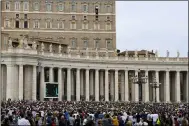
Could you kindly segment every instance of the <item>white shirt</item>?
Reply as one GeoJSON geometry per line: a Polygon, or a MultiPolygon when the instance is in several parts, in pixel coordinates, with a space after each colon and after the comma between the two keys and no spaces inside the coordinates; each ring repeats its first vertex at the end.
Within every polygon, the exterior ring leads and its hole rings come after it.
{"type": "Polygon", "coordinates": [[[22,126],[21,125],[29,126],[30,124],[30,122],[24,118],[22,118],[18,120],[18,125],[22,126]]]}
{"type": "Polygon", "coordinates": [[[158,114],[153,114],[151,115],[154,123],[155,122],[156,122],[158,118],[158,114]]]}

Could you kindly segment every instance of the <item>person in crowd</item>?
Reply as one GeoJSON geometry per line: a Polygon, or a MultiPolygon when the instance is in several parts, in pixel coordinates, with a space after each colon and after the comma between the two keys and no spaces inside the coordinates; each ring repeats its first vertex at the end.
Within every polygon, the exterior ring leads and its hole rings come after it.
{"type": "MultiPolygon", "coordinates": [[[[26,119],[25,120],[24,115],[25,114],[21,113],[20,114],[21,119],[18,120],[18,126],[30,126],[30,122],[26,119]]],[[[9,125],[11,125],[10,122],[9,125]]]]}
{"type": "Polygon", "coordinates": [[[39,126],[43,125],[52,126],[94,126],[92,125],[99,126],[153,126],[157,125],[164,126],[189,126],[189,113],[188,115],[189,108],[188,103],[181,103],[183,104],[175,103],[157,103],[155,104],[151,103],[147,103],[117,102],[108,102],[102,101],[98,102],[90,101],[31,101],[27,100],[17,101],[8,100],[1,103],[2,107],[1,108],[1,118],[2,124],[7,126],[12,125],[24,125],[39,126]]]}

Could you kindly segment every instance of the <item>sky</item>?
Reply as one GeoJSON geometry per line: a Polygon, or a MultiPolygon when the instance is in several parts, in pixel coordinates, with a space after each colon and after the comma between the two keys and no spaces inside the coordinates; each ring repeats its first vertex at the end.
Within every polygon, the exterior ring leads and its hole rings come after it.
{"type": "Polygon", "coordinates": [[[170,57],[173,57],[177,55],[177,51],[180,51],[180,57],[187,56],[188,50],[188,2],[186,1],[139,1],[116,1],[116,34],[117,48],[122,51],[129,50],[140,50],[144,49],[149,51],[156,50],[158,51],[159,56],[166,56],[166,51],[169,50],[170,57]]]}

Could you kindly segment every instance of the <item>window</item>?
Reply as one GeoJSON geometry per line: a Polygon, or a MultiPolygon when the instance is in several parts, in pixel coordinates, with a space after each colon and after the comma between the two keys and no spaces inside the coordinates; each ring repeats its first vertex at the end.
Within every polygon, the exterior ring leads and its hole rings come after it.
{"type": "Polygon", "coordinates": [[[95,5],[95,14],[99,15],[98,14],[99,12],[99,8],[98,5],[95,5]]]}
{"type": "Polygon", "coordinates": [[[88,6],[87,5],[83,5],[83,10],[84,12],[88,12],[88,6]]]}
{"type": "Polygon", "coordinates": [[[19,28],[19,21],[16,21],[15,23],[15,27],[18,28],[19,28]]]}
{"type": "Polygon", "coordinates": [[[19,2],[15,2],[15,10],[18,10],[16,11],[20,10],[20,3],[19,2]]]}
{"type": "Polygon", "coordinates": [[[106,7],[107,11],[106,9],[107,13],[111,13],[112,11],[111,12],[111,7],[112,6],[108,5],[106,7]]]}
{"type": "Polygon", "coordinates": [[[9,20],[5,20],[4,28],[5,26],[5,28],[9,28],[10,26],[10,21],[9,20]]]}
{"type": "Polygon", "coordinates": [[[48,3],[46,5],[46,11],[51,11],[52,7],[51,9],[51,5],[52,4],[48,3]]]}
{"type": "Polygon", "coordinates": [[[24,21],[24,28],[28,28],[28,21],[24,21]]]}
{"type": "Polygon", "coordinates": [[[34,28],[39,28],[39,21],[34,21],[34,28]]]}
{"type": "Polygon", "coordinates": [[[83,16],[83,19],[86,20],[87,20],[87,16],[83,16]]]}
{"type": "Polygon", "coordinates": [[[84,40],[84,48],[88,48],[88,41],[86,40],[84,40]]]}
{"type": "Polygon", "coordinates": [[[106,30],[111,30],[111,23],[107,23],[106,26],[106,30]]]}
{"type": "Polygon", "coordinates": [[[71,22],[71,29],[76,29],[76,22],[71,22]]]}
{"type": "Polygon", "coordinates": [[[58,11],[63,11],[63,4],[59,3],[58,6],[58,11]]]}
{"type": "Polygon", "coordinates": [[[34,5],[34,10],[37,11],[39,10],[39,3],[35,2],[34,5]]]}
{"type": "Polygon", "coordinates": [[[24,14],[24,19],[27,19],[27,14],[24,14]]]}
{"type": "Polygon", "coordinates": [[[100,24],[99,23],[95,23],[94,26],[94,30],[99,30],[100,28],[100,24]]]}
{"type": "Polygon", "coordinates": [[[64,29],[64,24],[62,20],[61,23],[60,21],[58,25],[59,29],[64,29]]]}
{"type": "Polygon", "coordinates": [[[71,6],[71,11],[76,11],[76,4],[73,2],[71,6]]]}
{"type": "Polygon", "coordinates": [[[88,23],[84,22],[86,23],[83,23],[82,29],[88,29],[88,23]]]}
{"type": "Polygon", "coordinates": [[[72,20],[76,20],[76,19],[75,15],[72,15],[72,20]]]}
{"type": "Polygon", "coordinates": [[[29,3],[28,2],[24,2],[23,4],[23,8],[26,12],[28,9],[28,5],[29,3]]]}
{"type": "Polygon", "coordinates": [[[97,40],[95,40],[95,48],[99,49],[97,48],[99,48],[99,41],[97,40]]]}
{"type": "Polygon", "coordinates": [[[51,28],[51,23],[52,22],[48,21],[46,23],[46,28],[51,28]]]}
{"type": "Polygon", "coordinates": [[[76,40],[72,40],[71,43],[72,48],[76,48],[76,40]]]}
{"type": "Polygon", "coordinates": [[[107,49],[112,49],[112,44],[111,40],[107,40],[107,49]]]}
{"type": "Polygon", "coordinates": [[[16,18],[19,18],[19,14],[16,14],[16,18]]]}
{"type": "Polygon", "coordinates": [[[10,2],[6,1],[5,6],[5,10],[10,10],[10,2]]]}

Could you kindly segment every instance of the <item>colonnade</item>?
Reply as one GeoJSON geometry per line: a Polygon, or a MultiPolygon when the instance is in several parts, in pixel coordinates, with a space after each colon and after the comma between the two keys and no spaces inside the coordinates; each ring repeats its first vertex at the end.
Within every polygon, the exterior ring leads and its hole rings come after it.
{"type": "Polygon", "coordinates": [[[138,75],[138,70],[105,68],[104,69],[90,68],[73,68],[69,67],[65,68],[51,67],[37,66],[33,66],[18,64],[20,65],[6,65],[2,70],[2,75],[4,76],[2,80],[4,84],[3,89],[5,94],[4,99],[12,98],[11,99],[19,100],[26,99],[37,100],[39,94],[39,99],[43,100],[48,97],[45,96],[45,85],[47,82],[52,83],[58,83],[58,101],[67,100],[69,101],[74,100],[78,101],[83,100],[89,101],[91,100],[98,101],[102,100],[109,101],[130,101],[137,102],[141,99],[143,102],[154,101],[156,92],[157,102],[175,102],[188,101],[188,71],[160,70],[151,70],[147,69],[141,70],[147,78],[147,83],[140,86],[137,84],[133,84],[130,79],[133,75],[138,75]],[[153,77],[156,77],[156,82],[161,83],[155,92],[151,85],[153,77]],[[46,76],[49,76],[47,81],[46,76]],[[14,74],[18,72],[18,75],[14,74]],[[39,89],[36,88],[39,87],[39,89]]]}

